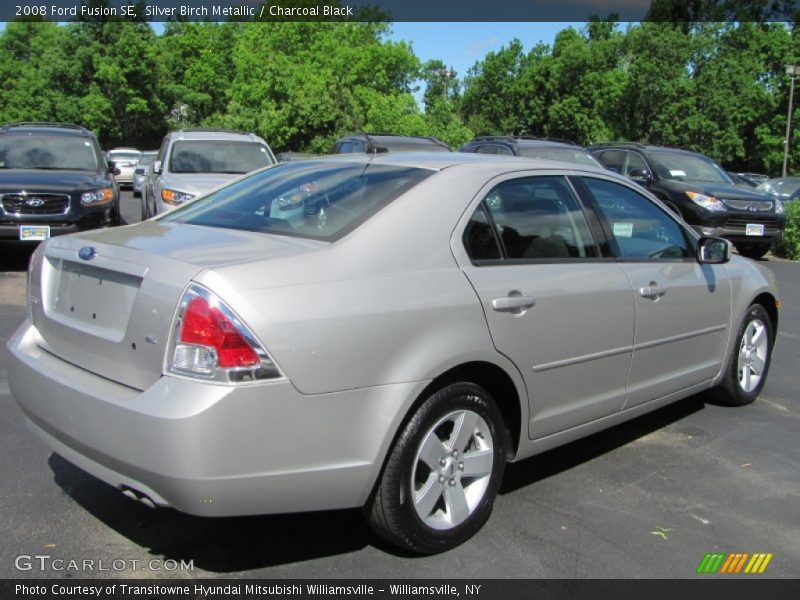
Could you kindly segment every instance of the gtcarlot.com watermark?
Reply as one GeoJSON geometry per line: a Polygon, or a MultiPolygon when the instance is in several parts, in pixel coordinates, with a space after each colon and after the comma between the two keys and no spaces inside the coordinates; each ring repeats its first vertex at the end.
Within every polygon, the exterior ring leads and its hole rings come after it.
{"type": "Polygon", "coordinates": [[[14,566],[19,571],[64,572],[110,572],[133,571],[162,571],[166,572],[189,571],[194,571],[193,560],[155,559],[144,560],[119,558],[111,559],[69,559],[54,557],[47,554],[20,554],[14,558],[14,566]]]}

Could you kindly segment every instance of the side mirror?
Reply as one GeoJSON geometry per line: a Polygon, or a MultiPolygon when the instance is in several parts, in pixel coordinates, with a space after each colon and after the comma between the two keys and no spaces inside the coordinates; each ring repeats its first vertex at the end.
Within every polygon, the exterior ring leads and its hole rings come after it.
{"type": "Polygon", "coordinates": [[[107,165],[107,169],[109,173],[116,175],[118,170],[116,166],[116,165],[115,161],[109,160],[106,161],[107,165]]]}
{"type": "Polygon", "coordinates": [[[152,169],[154,173],[158,174],[162,172],[162,162],[158,160],[152,162],[152,169]]]}
{"type": "Polygon", "coordinates": [[[648,170],[644,169],[634,169],[629,172],[628,177],[632,180],[642,185],[646,186],[652,184],[652,175],[648,170]]]}
{"type": "Polygon", "coordinates": [[[732,252],[732,243],[725,239],[714,237],[701,237],[698,243],[698,261],[702,264],[721,264],[729,262],[732,252]]]}

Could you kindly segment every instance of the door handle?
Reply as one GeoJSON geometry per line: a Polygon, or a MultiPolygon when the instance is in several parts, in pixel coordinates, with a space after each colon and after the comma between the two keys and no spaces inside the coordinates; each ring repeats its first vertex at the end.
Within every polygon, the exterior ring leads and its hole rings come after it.
{"type": "Polygon", "coordinates": [[[639,293],[642,297],[650,299],[656,300],[660,298],[666,294],[667,290],[665,287],[660,286],[655,282],[650,282],[650,284],[639,289],[639,293]]]}
{"type": "Polygon", "coordinates": [[[516,312],[520,314],[529,308],[535,305],[535,300],[533,297],[525,296],[506,296],[508,297],[497,298],[492,300],[492,307],[495,311],[502,312],[516,312]]]}

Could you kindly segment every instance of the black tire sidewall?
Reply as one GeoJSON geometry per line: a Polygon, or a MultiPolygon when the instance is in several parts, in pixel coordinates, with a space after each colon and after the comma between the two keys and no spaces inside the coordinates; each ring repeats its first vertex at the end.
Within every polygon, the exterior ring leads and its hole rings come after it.
{"type": "Polygon", "coordinates": [[[397,513],[406,536],[405,543],[417,552],[426,553],[441,552],[461,544],[477,532],[488,518],[501,483],[505,464],[506,435],[501,414],[488,393],[477,385],[466,383],[458,383],[443,388],[425,400],[405,427],[396,444],[390,460],[392,469],[387,471],[391,476],[391,481],[385,481],[388,497],[398,499],[397,513]],[[414,509],[411,476],[417,451],[423,438],[438,421],[452,412],[465,409],[474,412],[484,419],[490,429],[494,451],[494,464],[489,483],[479,505],[465,522],[449,530],[438,530],[428,527],[414,509]]]}
{"type": "Polygon", "coordinates": [[[766,310],[759,304],[753,304],[748,309],[739,327],[725,378],[724,387],[727,393],[724,401],[730,405],[741,406],[752,403],[762,390],[765,384],[771,363],[774,337],[771,320],[766,310]],[[743,337],[747,328],[752,321],[758,319],[765,325],[767,336],[767,354],[764,371],[758,384],[752,392],[745,392],[740,385],[738,379],[738,358],[743,337]]]}

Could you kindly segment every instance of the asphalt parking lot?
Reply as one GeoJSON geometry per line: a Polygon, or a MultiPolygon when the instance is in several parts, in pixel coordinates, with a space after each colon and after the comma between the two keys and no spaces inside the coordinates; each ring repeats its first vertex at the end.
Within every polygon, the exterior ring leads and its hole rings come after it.
{"type": "MultiPolygon", "coordinates": [[[[800,444],[800,396],[797,371],[800,354],[800,265],[772,258],[762,262],[777,274],[783,305],[777,345],[767,385],[754,405],[726,409],[700,394],[631,422],[509,467],[490,521],[472,540],[447,554],[421,558],[399,553],[374,536],[357,510],[278,516],[216,519],[195,518],[169,510],[154,511],[132,501],[48,451],[24,426],[22,416],[9,394],[6,376],[8,356],[4,343],[0,346],[0,554],[0,577],[199,577],[298,578],[306,577],[535,578],[691,578],[707,552],[763,552],[775,555],[764,574],[749,577],[800,578],[800,444]],[[105,565],[106,571],[44,569],[17,570],[20,555],[47,555],[53,558],[105,565]],[[165,570],[166,560],[191,562],[193,570],[165,570]]],[[[0,255],[0,338],[5,342],[24,316],[25,269],[29,250],[5,247],[0,255]]],[[[127,191],[123,198],[123,217],[130,223],[138,221],[138,201],[127,191]]]]}

